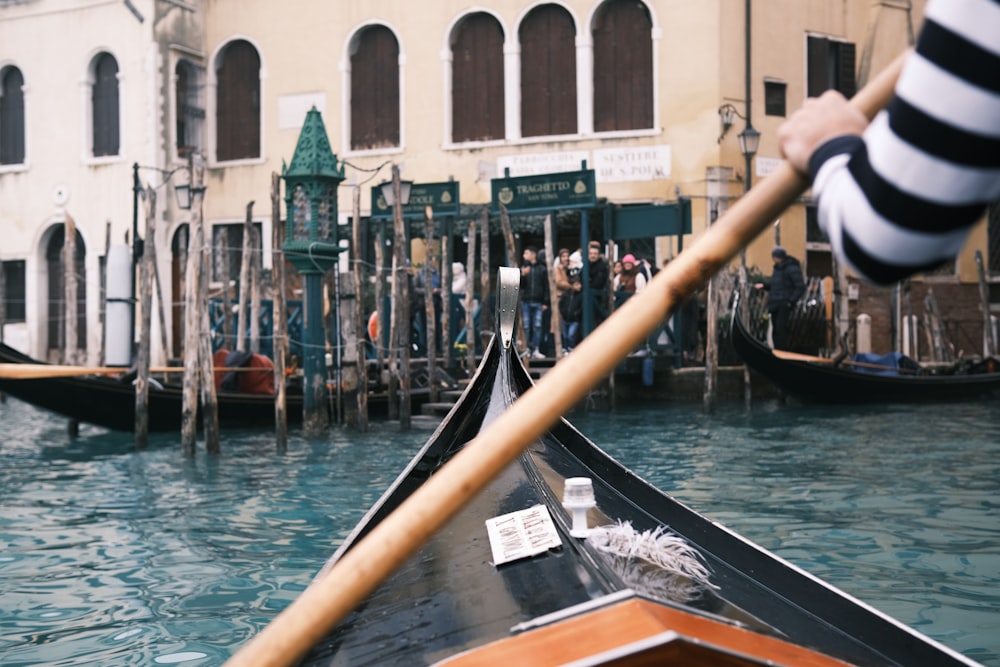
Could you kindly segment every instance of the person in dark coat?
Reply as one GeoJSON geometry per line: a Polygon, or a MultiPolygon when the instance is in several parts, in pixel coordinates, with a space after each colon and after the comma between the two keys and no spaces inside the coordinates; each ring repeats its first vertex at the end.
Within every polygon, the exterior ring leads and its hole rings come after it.
{"type": "Polygon", "coordinates": [[[783,247],[777,245],[772,251],[773,271],[771,279],[764,283],[756,283],[755,288],[769,291],[767,307],[771,319],[773,345],[775,349],[787,349],[788,323],[791,312],[795,305],[805,294],[805,285],[800,262],[796,258],[789,256],[783,247]]]}
{"type": "Polygon", "coordinates": [[[545,358],[540,349],[543,332],[543,313],[548,308],[549,298],[549,288],[547,268],[544,263],[538,262],[538,251],[532,246],[528,246],[523,253],[523,261],[521,267],[521,282],[520,280],[522,319],[528,348],[527,352],[533,359],[541,359],[545,358]]]}
{"type": "MultiPolygon", "coordinates": [[[[593,325],[597,327],[607,316],[608,289],[609,279],[609,268],[601,253],[601,244],[596,241],[591,241],[588,246],[588,285],[591,302],[593,306],[593,325]]],[[[581,332],[584,334],[589,332],[581,332]]]]}

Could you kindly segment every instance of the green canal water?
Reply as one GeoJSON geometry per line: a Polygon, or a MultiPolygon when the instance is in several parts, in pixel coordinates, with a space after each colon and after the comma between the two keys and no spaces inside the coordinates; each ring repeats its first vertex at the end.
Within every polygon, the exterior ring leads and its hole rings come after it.
{"type": "MultiPolygon", "coordinates": [[[[391,424],[376,424],[369,434],[337,429],[321,440],[307,440],[293,432],[287,454],[276,455],[271,432],[226,432],[221,457],[182,458],[177,434],[156,435],[147,451],[135,451],[130,436],[82,426],[79,438],[69,439],[63,421],[10,398],[0,411],[0,665],[219,665],[293,600],[428,436],[427,430],[403,435],[391,424]]],[[[613,413],[579,413],[571,420],[594,441],[645,478],[697,510],[912,627],[989,666],[1000,664],[1000,412],[991,401],[915,407],[814,407],[773,402],[721,405],[709,416],[698,405],[632,406],[613,413]]]]}

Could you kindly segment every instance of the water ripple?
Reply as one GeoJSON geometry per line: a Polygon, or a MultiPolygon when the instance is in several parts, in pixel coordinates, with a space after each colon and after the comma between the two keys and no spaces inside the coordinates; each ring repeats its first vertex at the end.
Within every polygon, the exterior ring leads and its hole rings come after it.
{"type": "MultiPolygon", "coordinates": [[[[427,432],[401,435],[396,428],[375,424],[370,434],[334,431],[327,440],[309,441],[293,434],[286,454],[278,455],[268,432],[226,433],[223,457],[183,458],[175,434],[156,434],[145,451],[136,451],[129,436],[84,426],[79,438],[69,439],[61,422],[14,400],[1,405],[0,483],[0,663],[6,665],[219,665],[293,600],[422,443],[427,432]]],[[[722,406],[709,416],[691,404],[573,416],[579,428],[637,473],[702,512],[866,602],[979,661],[1000,667],[997,612],[1000,607],[1000,445],[995,440],[1000,418],[988,403],[958,404],[929,417],[921,408],[819,408],[762,403],[749,412],[739,406],[722,406]]]]}

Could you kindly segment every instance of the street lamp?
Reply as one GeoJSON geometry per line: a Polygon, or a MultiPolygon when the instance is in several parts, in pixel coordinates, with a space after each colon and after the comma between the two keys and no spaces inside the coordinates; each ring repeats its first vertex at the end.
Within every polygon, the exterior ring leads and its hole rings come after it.
{"type": "Polygon", "coordinates": [[[759,145],[761,134],[748,122],[747,126],[737,137],[739,144],[741,153],[748,159],[752,158],[757,152],[759,145]]]}
{"type": "MultiPolygon", "coordinates": [[[[191,167],[186,165],[169,170],[151,166],[144,166],[137,163],[132,164],[133,199],[131,249],[132,263],[131,279],[128,286],[114,285],[117,292],[111,301],[127,305],[128,313],[122,316],[130,322],[126,346],[127,350],[118,350],[123,345],[118,336],[106,340],[105,356],[116,361],[112,365],[128,365],[132,363],[135,332],[134,306],[136,299],[136,268],[144,253],[144,241],[139,235],[139,199],[145,197],[145,190],[140,182],[139,170],[154,171],[162,176],[162,182],[154,187],[157,189],[169,183],[176,172],[186,168],[190,179],[192,172],[191,167]]],[[[175,185],[175,194],[179,208],[186,210],[191,208],[193,195],[205,191],[205,187],[194,187],[189,183],[175,185]]]]}
{"type": "Polygon", "coordinates": [[[727,102],[718,108],[722,130],[716,142],[720,144],[734,123],[737,116],[745,120],[747,119],[739,113],[735,106],[727,102]]]}
{"type": "Polygon", "coordinates": [[[728,102],[719,107],[718,112],[720,117],[721,133],[717,141],[721,143],[734,123],[736,116],[746,121],[745,129],[737,137],[741,153],[745,159],[745,192],[751,188],[751,161],[758,151],[761,133],[753,127],[749,117],[749,113],[745,116],[739,113],[735,106],[728,102]]]}
{"type": "Polygon", "coordinates": [[[175,195],[178,207],[184,210],[190,210],[192,206],[195,195],[205,193],[206,187],[197,187],[193,186],[189,183],[175,185],[175,195]]]}
{"type": "MultiPolygon", "coordinates": [[[[390,332],[390,354],[398,349],[401,356],[399,371],[399,378],[401,385],[400,426],[401,430],[409,430],[411,425],[411,412],[409,366],[410,350],[410,300],[408,274],[406,264],[408,253],[405,247],[407,237],[403,209],[409,202],[413,182],[401,180],[399,165],[393,163],[391,180],[380,184],[380,191],[385,202],[392,207],[394,235],[394,267],[392,287],[391,305],[394,313],[393,321],[397,323],[394,330],[390,332]]],[[[390,401],[394,401],[396,388],[395,383],[396,375],[390,373],[390,401]]],[[[390,417],[394,413],[390,406],[390,417]]]]}
{"type": "MultiPolygon", "coordinates": [[[[395,206],[394,180],[382,182],[379,186],[382,195],[387,205],[391,207],[395,206]]],[[[400,206],[404,207],[408,205],[413,182],[408,180],[398,180],[400,192],[400,206]]]]}

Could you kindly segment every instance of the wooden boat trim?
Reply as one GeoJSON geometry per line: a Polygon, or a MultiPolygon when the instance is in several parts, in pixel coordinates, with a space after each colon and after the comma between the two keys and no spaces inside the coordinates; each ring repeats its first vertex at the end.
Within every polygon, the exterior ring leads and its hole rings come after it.
{"type": "Polygon", "coordinates": [[[634,598],[622,601],[488,644],[437,663],[437,667],[492,667],[499,664],[526,665],[545,667],[560,665],[624,665],[636,664],[715,665],[786,665],[800,667],[844,667],[849,664],[777,638],[764,635],[707,617],[674,609],[647,599],[634,598]]]}

